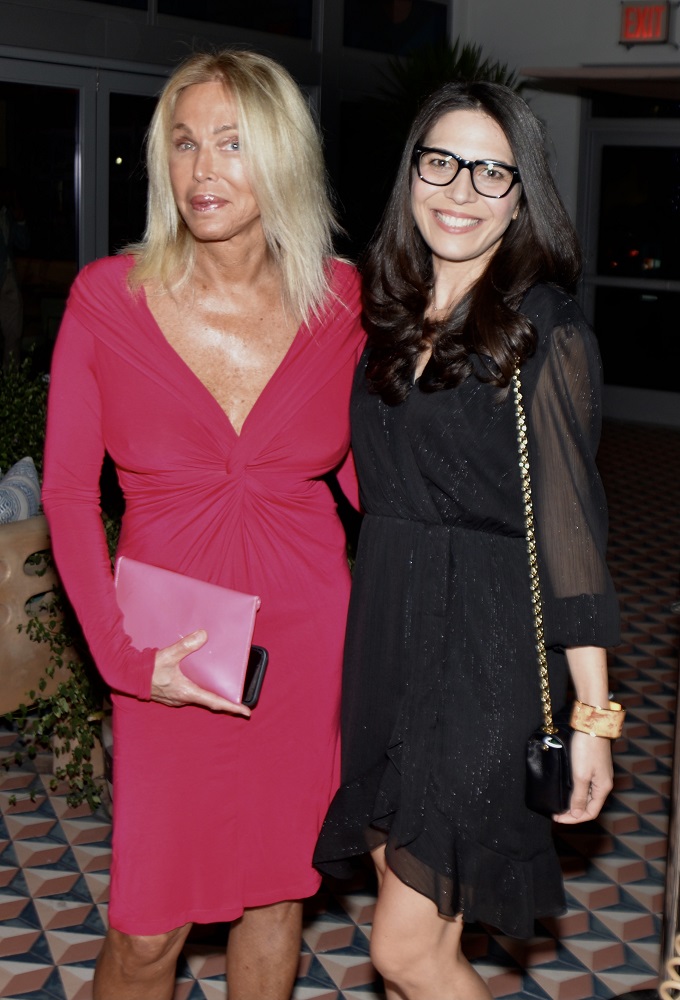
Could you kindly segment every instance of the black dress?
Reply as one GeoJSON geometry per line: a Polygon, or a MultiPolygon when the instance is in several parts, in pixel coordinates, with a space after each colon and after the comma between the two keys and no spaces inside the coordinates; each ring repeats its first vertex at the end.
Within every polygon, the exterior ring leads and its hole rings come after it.
{"type": "MultiPolygon", "coordinates": [[[[347,632],[343,705],[343,783],[332,804],[318,842],[314,863],[326,874],[350,875],[358,856],[386,841],[388,864],[402,881],[435,901],[441,913],[482,921],[516,937],[532,936],[534,918],[561,912],[565,896],[549,821],[524,806],[524,753],[528,735],[542,721],[513,402],[471,374],[458,388],[428,394],[415,386],[404,403],[391,407],[367,390],[364,360],[357,371],[352,400],[353,444],[365,513],[359,543],[347,632]]],[[[618,643],[619,609],[605,561],[608,512],[594,458],[599,441],[601,373],[596,341],[573,299],[543,284],[530,290],[521,308],[538,330],[537,352],[521,368],[528,429],[534,510],[554,708],[564,701],[567,677],[564,646],[609,646],[618,643]]]]}

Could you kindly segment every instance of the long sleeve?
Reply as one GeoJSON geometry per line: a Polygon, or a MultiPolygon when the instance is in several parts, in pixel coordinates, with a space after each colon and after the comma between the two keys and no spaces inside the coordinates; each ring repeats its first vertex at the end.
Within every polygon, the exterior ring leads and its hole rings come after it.
{"type": "Polygon", "coordinates": [[[595,338],[574,302],[563,296],[555,303],[555,291],[544,287],[536,292],[553,299],[536,306],[536,326],[541,316],[543,327],[535,360],[538,376],[528,395],[527,414],[534,515],[536,529],[547,645],[584,645],[611,646],[619,641],[619,607],[605,560],[608,524],[606,501],[596,464],[601,424],[601,368],[595,338]]]}
{"type": "Polygon", "coordinates": [[[136,651],[125,633],[115,597],[110,560],[101,518],[99,484],[105,444],[95,338],[78,317],[71,301],[67,308],[54,352],[49,397],[44,469],[43,504],[49,522],[56,565],[67,594],[75,610],[96,663],[105,681],[116,691],[145,699],[149,699],[154,650],[136,651]]]}

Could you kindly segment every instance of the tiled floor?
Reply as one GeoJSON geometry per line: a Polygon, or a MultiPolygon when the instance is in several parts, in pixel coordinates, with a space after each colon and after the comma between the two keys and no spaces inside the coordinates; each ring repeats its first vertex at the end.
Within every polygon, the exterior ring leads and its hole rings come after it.
{"type": "MultiPolygon", "coordinates": [[[[569,901],[568,913],[558,920],[537,924],[534,940],[516,942],[474,925],[465,930],[466,949],[496,996],[516,1000],[594,1000],[654,989],[657,983],[678,661],[678,620],[670,608],[679,595],[680,553],[680,432],[613,423],[606,427],[600,458],[611,509],[611,565],[621,594],[624,624],[623,643],[612,658],[612,683],[629,711],[623,738],[616,743],[616,788],[598,825],[561,831],[559,842],[569,901]]],[[[63,792],[49,793],[49,775],[12,766],[0,773],[0,997],[42,1000],[90,1000],[93,967],[106,924],[110,829],[106,816],[68,808],[63,792]]],[[[368,876],[360,885],[327,886],[309,905],[294,1000],[377,1000],[382,994],[367,957],[374,898],[368,876]]],[[[175,1000],[216,1000],[227,996],[222,967],[223,929],[217,928],[190,943],[180,964],[175,1000]]],[[[0,727],[0,752],[10,761],[14,735],[0,727]]]]}

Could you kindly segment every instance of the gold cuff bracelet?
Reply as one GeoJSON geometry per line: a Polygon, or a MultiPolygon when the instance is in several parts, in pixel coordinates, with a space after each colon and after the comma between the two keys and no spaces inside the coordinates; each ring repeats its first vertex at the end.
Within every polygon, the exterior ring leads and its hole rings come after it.
{"type": "Polygon", "coordinates": [[[608,707],[604,708],[583,703],[578,700],[574,702],[570,723],[573,729],[590,735],[612,739],[618,738],[621,734],[626,712],[620,704],[612,701],[608,701],[608,707]]]}

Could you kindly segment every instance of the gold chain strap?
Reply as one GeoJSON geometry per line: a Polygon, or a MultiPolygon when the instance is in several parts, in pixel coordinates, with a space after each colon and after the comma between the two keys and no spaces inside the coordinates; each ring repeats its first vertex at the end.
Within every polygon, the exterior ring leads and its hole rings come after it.
{"type": "Polygon", "coordinates": [[[544,638],[542,609],[533,514],[526,421],[523,404],[519,369],[518,365],[512,378],[517,430],[517,436],[527,544],[536,648],[538,658],[542,708],[544,720],[543,731],[548,734],[558,732],[553,724],[546,651],[544,638]]]}

